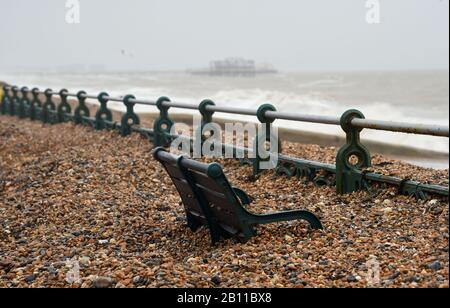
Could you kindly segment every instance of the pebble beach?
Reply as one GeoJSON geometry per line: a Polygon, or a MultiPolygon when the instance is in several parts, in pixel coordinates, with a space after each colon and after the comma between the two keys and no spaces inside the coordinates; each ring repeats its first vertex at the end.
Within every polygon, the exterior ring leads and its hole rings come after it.
{"type": "MultiPolygon", "coordinates": [[[[258,236],[244,244],[229,239],[212,248],[208,231],[204,229],[194,233],[187,229],[184,210],[176,190],[160,164],[152,158],[152,143],[136,134],[123,138],[116,132],[107,131],[97,132],[90,128],[71,124],[46,125],[2,115],[0,119],[0,287],[38,287],[109,288],[144,287],[151,288],[277,287],[281,288],[358,287],[426,287],[449,288],[449,201],[439,198],[423,201],[396,194],[395,187],[375,193],[360,192],[345,196],[337,195],[334,187],[317,187],[301,180],[277,177],[269,170],[254,178],[251,168],[233,160],[219,160],[232,184],[245,190],[255,200],[248,210],[258,213],[292,209],[307,209],[318,215],[324,226],[324,231],[311,230],[303,221],[258,226],[258,236]],[[370,274],[375,270],[378,274],[375,280],[370,274]]],[[[423,168],[374,155],[374,170],[378,172],[429,183],[448,186],[449,171],[423,168]]],[[[337,148],[284,142],[284,154],[333,164],[337,148]]]]}

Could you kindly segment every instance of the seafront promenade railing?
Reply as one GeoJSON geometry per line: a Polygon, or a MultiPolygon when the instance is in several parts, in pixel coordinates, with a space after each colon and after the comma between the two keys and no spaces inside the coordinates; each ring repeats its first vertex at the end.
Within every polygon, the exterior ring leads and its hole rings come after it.
{"type": "MultiPolygon", "coordinates": [[[[162,97],[157,100],[141,100],[132,95],[121,97],[113,97],[104,92],[97,95],[91,95],[83,91],[72,93],[65,89],[56,92],[50,89],[43,91],[36,88],[30,89],[26,87],[4,86],[3,90],[4,94],[0,108],[2,114],[7,114],[51,124],[73,121],[77,124],[87,124],[98,130],[109,129],[116,129],[124,136],[138,132],[153,142],[155,146],[169,146],[173,139],[181,136],[170,134],[175,122],[170,118],[169,109],[174,108],[194,110],[199,111],[202,117],[202,127],[211,122],[215,113],[222,113],[255,116],[259,122],[270,127],[277,120],[285,120],[341,126],[346,135],[346,142],[338,152],[335,165],[327,164],[284,155],[279,152],[278,159],[279,163],[275,171],[277,175],[306,179],[318,185],[336,186],[337,192],[343,194],[363,190],[372,190],[395,185],[400,193],[425,200],[430,195],[440,195],[448,198],[449,192],[448,186],[435,185],[384,175],[371,171],[372,158],[368,150],[361,141],[360,134],[363,129],[371,129],[403,133],[416,134],[449,138],[449,126],[412,124],[408,123],[368,120],[359,110],[349,110],[340,117],[335,117],[279,112],[273,105],[265,104],[256,109],[217,106],[212,100],[204,100],[199,105],[172,101],[166,97],[162,97]],[[141,127],[139,117],[134,110],[135,105],[155,106],[160,112],[152,128],[141,127]],[[113,113],[108,107],[108,102],[122,102],[127,109],[118,122],[113,122],[113,113]],[[97,100],[100,105],[95,115],[91,116],[91,112],[86,103],[88,99],[97,100]],[[79,102],[73,112],[67,98],[74,98],[79,102]],[[55,103],[54,96],[59,97],[59,101],[55,103]]],[[[261,160],[257,152],[256,158],[241,160],[240,162],[252,164],[255,175],[261,172],[259,167],[261,160]]],[[[233,145],[222,144],[223,147],[232,147],[235,151],[239,149],[233,145]]],[[[253,149],[244,149],[248,153],[253,149]]]]}

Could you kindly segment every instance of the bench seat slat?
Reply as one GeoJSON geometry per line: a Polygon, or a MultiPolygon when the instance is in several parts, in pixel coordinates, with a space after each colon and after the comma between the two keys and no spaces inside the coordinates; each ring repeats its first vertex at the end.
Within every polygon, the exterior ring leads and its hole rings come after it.
{"type": "Polygon", "coordinates": [[[171,176],[171,177],[175,177],[180,179],[184,179],[184,176],[179,168],[170,164],[165,164],[165,167],[167,171],[171,176]]]}
{"type": "Polygon", "coordinates": [[[172,179],[181,197],[183,202],[187,208],[187,209],[190,213],[192,208],[197,214],[197,216],[201,216],[205,216],[201,215],[202,211],[200,206],[198,202],[195,198],[190,188],[187,183],[187,182],[176,179],[172,179]]]}
{"type": "Polygon", "coordinates": [[[191,172],[190,174],[195,182],[213,191],[217,191],[222,193],[226,193],[224,191],[224,188],[220,186],[212,179],[207,176],[207,175],[196,172],[191,172]]]}
{"type": "Polygon", "coordinates": [[[236,219],[238,214],[237,212],[238,208],[232,205],[225,195],[221,193],[217,192],[198,184],[195,185],[200,189],[206,200],[209,204],[210,208],[212,212],[218,219],[219,223],[222,227],[227,226],[226,231],[227,229],[234,230],[232,234],[238,233],[238,231],[241,227],[239,220],[240,219],[236,219]]]}

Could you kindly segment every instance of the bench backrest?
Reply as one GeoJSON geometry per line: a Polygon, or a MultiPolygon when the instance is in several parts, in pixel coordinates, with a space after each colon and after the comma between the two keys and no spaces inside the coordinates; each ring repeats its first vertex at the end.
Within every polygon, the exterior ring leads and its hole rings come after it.
{"type": "Polygon", "coordinates": [[[249,229],[243,222],[246,212],[232,188],[225,175],[221,166],[218,163],[208,164],[201,163],[182,156],[175,156],[158,148],[155,152],[155,158],[161,162],[170,176],[180,195],[188,215],[192,215],[196,219],[202,224],[209,226],[213,239],[221,236],[226,238],[233,236],[244,237],[244,230],[249,229]]]}

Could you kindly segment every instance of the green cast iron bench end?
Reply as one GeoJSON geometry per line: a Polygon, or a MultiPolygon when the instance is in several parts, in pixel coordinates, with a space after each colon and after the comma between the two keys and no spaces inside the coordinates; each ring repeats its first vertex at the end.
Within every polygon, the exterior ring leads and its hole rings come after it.
{"type": "MultiPolygon", "coordinates": [[[[291,211],[288,211],[272,213],[262,215],[254,214],[248,212],[248,222],[253,225],[263,224],[267,224],[286,221],[299,220],[305,220],[310,224],[313,229],[318,229],[322,230],[323,227],[319,219],[315,215],[308,211],[302,210],[295,210],[291,211]]],[[[219,181],[222,176],[225,176],[221,165],[217,163],[213,163],[208,166],[207,173],[208,176],[219,181]]],[[[235,193],[241,203],[243,207],[250,205],[253,201],[251,197],[245,192],[241,189],[236,187],[232,187],[233,192],[235,193]]]]}

